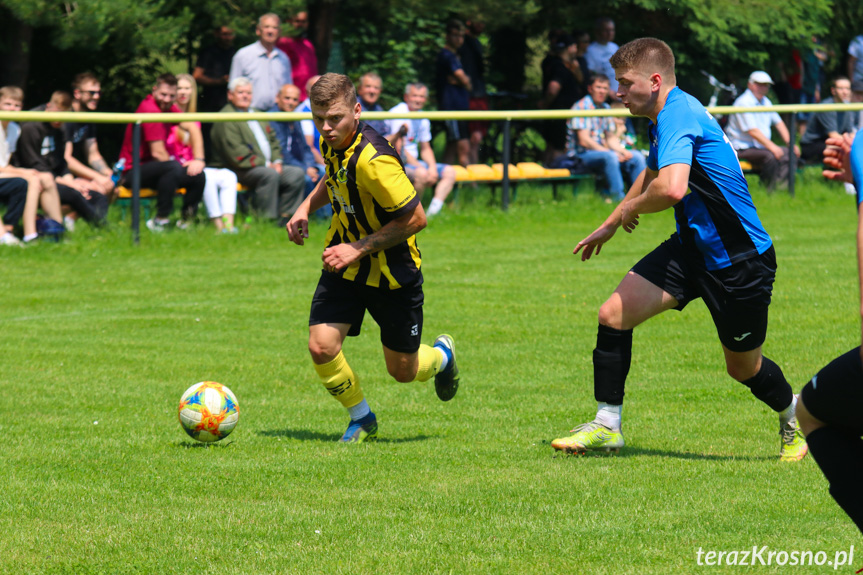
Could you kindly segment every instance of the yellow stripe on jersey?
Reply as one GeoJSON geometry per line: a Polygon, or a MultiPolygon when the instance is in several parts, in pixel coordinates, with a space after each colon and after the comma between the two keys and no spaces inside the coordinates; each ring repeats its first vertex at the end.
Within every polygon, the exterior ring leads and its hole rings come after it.
{"type": "MultiPolygon", "coordinates": [[[[327,246],[357,241],[373,233],[391,221],[413,211],[420,199],[405,173],[400,159],[390,143],[374,130],[361,122],[355,139],[346,150],[334,150],[322,141],[321,148],[327,167],[327,188],[334,213],[326,239],[327,246]]],[[[343,279],[360,282],[370,286],[394,289],[420,280],[421,255],[414,235],[400,244],[365,257],[342,271],[343,279]]]]}

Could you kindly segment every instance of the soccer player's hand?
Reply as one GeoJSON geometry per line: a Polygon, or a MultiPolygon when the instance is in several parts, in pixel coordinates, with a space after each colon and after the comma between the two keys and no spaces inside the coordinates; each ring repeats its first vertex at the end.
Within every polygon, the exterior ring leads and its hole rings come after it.
{"type": "Polygon", "coordinates": [[[594,232],[578,243],[573,252],[575,254],[582,250],[581,260],[585,261],[591,258],[593,254],[599,255],[602,245],[606,242],[611,239],[615,232],[615,228],[603,225],[598,228],[594,232]]]}
{"type": "Polygon", "coordinates": [[[294,243],[301,246],[304,245],[304,239],[309,237],[308,226],[308,213],[303,210],[303,206],[301,206],[286,225],[286,229],[290,240],[294,243]]]}
{"type": "Polygon", "coordinates": [[[828,179],[853,183],[853,176],[850,169],[850,153],[853,142],[853,136],[849,134],[845,134],[840,138],[828,138],[826,141],[827,146],[823,153],[825,165],[834,169],[830,170],[823,170],[822,175],[828,179]]]}
{"type": "Polygon", "coordinates": [[[639,215],[631,211],[629,202],[624,202],[621,206],[621,225],[627,233],[632,233],[632,232],[638,224],[639,215]]]}
{"type": "Polygon", "coordinates": [[[362,257],[362,253],[350,243],[345,244],[339,244],[326,248],[322,255],[322,259],[327,270],[335,272],[345,268],[362,257]]]}

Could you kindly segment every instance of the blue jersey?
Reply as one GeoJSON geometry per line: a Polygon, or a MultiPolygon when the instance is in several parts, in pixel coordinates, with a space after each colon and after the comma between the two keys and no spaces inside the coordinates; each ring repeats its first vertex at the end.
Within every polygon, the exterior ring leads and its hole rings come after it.
{"type": "Polygon", "coordinates": [[[857,199],[858,207],[863,201],[863,129],[857,133],[852,146],[850,161],[853,179],[857,194],[857,199]]]}
{"type": "Polygon", "coordinates": [[[773,243],[760,222],[735,152],[717,122],[696,99],[676,87],[671,90],[655,124],[651,122],[649,126],[650,149],[647,164],[653,172],[673,164],[686,164],[690,166],[689,193],[674,206],[678,235],[684,246],[700,254],[708,270],[721,269],[764,253],[773,243]]]}

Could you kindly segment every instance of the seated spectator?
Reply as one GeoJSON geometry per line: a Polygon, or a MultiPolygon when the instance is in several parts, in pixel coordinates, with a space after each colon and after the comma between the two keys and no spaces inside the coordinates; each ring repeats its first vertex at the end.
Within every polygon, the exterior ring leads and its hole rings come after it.
{"type": "MultiPolygon", "coordinates": [[[[748,161],[760,175],[760,179],[769,191],[773,191],[779,182],[787,183],[789,168],[789,158],[787,152],[787,145],[790,141],[790,133],[778,113],[751,113],[731,114],[725,131],[740,160],[748,161]],[[779,146],[772,141],[772,127],[776,128],[786,147],[779,146]]],[[[765,71],[755,71],[750,75],[747,90],[735,100],[733,106],[742,107],[771,106],[771,102],[767,95],[774,80],[765,71]]]]}
{"type": "MultiPolygon", "coordinates": [[[[387,137],[400,153],[407,176],[415,186],[417,193],[421,196],[427,187],[434,185],[434,196],[426,212],[429,217],[440,213],[446,199],[454,187],[456,174],[452,166],[437,163],[430,143],[432,139],[430,121],[426,119],[397,119],[388,121],[390,133],[387,137]]],[[[405,87],[404,101],[388,111],[395,113],[403,113],[418,112],[422,110],[428,98],[428,88],[422,83],[410,83],[405,87]]]]}
{"type": "Polygon", "coordinates": [[[300,11],[290,18],[290,24],[292,28],[287,37],[283,36],[276,42],[276,46],[287,55],[291,63],[292,83],[300,88],[302,101],[308,97],[305,87],[309,79],[318,75],[318,64],[316,52],[314,46],[308,38],[309,17],[307,11],[300,11]]]}
{"type": "MultiPolygon", "coordinates": [[[[602,176],[608,188],[607,193],[613,201],[621,201],[626,194],[623,173],[631,186],[646,167],[646,161],[642,152],[628,150],[618,137],[618,128],[613,117],[573,117],[569,124],[569,152],[579,158],[587,170],[602,176]]],[[[572,110],[581,111],[610,108],[606,101],[609,88],[609,79],[603,74],[594,74],[588,86],[588,95],[572,105],[572,110]]]]}
{"type": "MultiPolygon", "coordinates": [[[[250,120],[245,122],[220,122],[215,125],[212,132],[213,166],[232,169],[237,175],[240,183],[252,190],[253,203],[261,217],[271,220],[288,220],[303,200],[304,172],[299,166],[283,165],[282,151],[275,133],[269,122],[250,120]]],[[[244,113],[258,111],[251,107],[253,88],[250,80],[240,77],[229,82],[228,95],[229,103],[221,110],[225,113],[244,113]]]]}
{"type": "MultiPolygon", "coordinates": [[[[284,164],[298,167],[304,170],[306,183],[305,190],[305,197],[309,194],[325,171],[325,165],[315,163],[314,158],[302,132],[299,122],[293,121],[270,121],[271,125],[276,134],[277,139],[282,149],[284,164]]],[[[300,103],[300,91],[298,87],[292,84],[286,84],[280,91],[276,99],[276,105],[269,112],[294,112],[300,103]]]]}
{"type": "MultiPolygon", "coordinates": [[[[14,160],[19,167],[50,175],[54,180],[62,205],[95,226],[101,226],[105,221],[109,205],[107,197],[100,193],[90,191],[90,181],[77,178],[69,172],[65,159],[66,142],[62,122],[24,122],[21,126],[21,132],[14,160]]],[[[71,96],[68,92],[58,91],[52,95],[50,102],[40,108],[47,112],[65,112],[71,110],[71,96]]],[[[74,220],[67,217],[65,221],[67,230],[74,228],[74,220]]]]}
{"type": "MultiPolygon", "coordinates": [[[[857,81],[852,83],[851,87],[852,91],[852,95],[851,99],[852,103],[863,103],[863,81],[857,81]]],[[[852,117],[854,121],[854,129],[855,133],[863,128],[863,109],[855,113],[852,113],[852,117]]]]}
{"type": "MultiPolygon", "coordinates": [[[[464,42],[465,32],[464,25],[458,20],[453,19],[447,22],[446,27],[445,44],[438,54],[436,66],[436,88],[438,100],[438,109],[442,111],[454,111],[461,112],[468,111],[470,102],[471,81],[462,66],[458,52],[464,42]]],[[[445,161],[457,162],[463,166],[468,166],[470,151],[469,131],[467,120],[445,120],[447,140],[444,156],[445,161]]]]}
{"type": "MultiPolygon", "coordinates": [[[[112,178],[113,171],[101,154],[98,146],[96,124],[84,122],[66,122],[64,128],[66,141],[65,146],[64,159],[72,175],[83,181],[90,192],[105,195],[109,203],[113,199],[115,184],[112,178]]],[[[101,86],[99,80],[91,73],[85,72],[76,76],[72,85],[72,110],[76,112],[93,112],[97,110],[101,94],[101,86]]]]}
{"type": "MultiPolygon", "coordinates": [[[[628,117],[620,116],[613,116],[613,120],[615,124],[615,133],[619,141],[624,148],[631,151],[637,150],[637,136],[634,132],[628,117]]],[[[614,110],[625,110],[626,106],[621,102],[614,102],[609,107],[614,110]]]]}
{"type": "Polygon", "coordinates": [[[0,226],[0,245],[23,245],[21,241],[15,236],[13,232],[16,225],[23,215],[27,196],[28,183],[25,179],[17,177],[5,177],[0,174],[0,202],[6,204],[7,209],[2,219],[2,226],[0,226]]]}
{"type": "MultiPolygon", "coordinates": [[[[37,229],[37,214],[40,204],[46,217],[61,227],[63,219],[59,195],[53,177],[46,173],[40,173],[35,170],[18,168],[11,164],[11,159],[16,150],[21,131],[20,126],[14,122],[3,120],[0,124],[0,178],[23,178],[27,183],[27,193],[22,220],[24,242],[35,240],[39,235],[37,229]]],[[[21,111],[23,104],[24,90],[15,86],[0,87],[0,111],[21,111]]]]}
{"type": "MultiPolygon", "coordinates": [[[[204,167],[205,182],[203,200],[209,216],[218,232],[237,233],[234,224],[237,201],[237,175],[229,169],[204,167]]],[[[190,133],[180,126],[175,124],[171,129],[166,145],[169,154],[182,164],[186,164],[194,159],[190,133]]],[[[195,113],[197,105],[197,86],[193,76],[186,74],[178,75],[177,105],[182,112],[195,113]]],[[[201,122],[193,122],[200,128],[201,122]]]]}
{"type": "MultiPolygon", "coordinates": [[[[801,159],[805,162],[821,163],[827,138],[841,138],[844,133],[852,134],[854,130],[854,112],[838,111],[830,111],[813,114],[800,141],[801,159]]],[[[822,100],[821,104],[846,103],[851,103],[851,82],[846,76],[838,76],[831,83],[831,91],[832,97],[822,100]]]]}
{"type": "MultiPolygon", "coordinates": [[[[307,143],[311,150],[317,164],[323,165],[324,161],[320,151],[320,145],[321,139],[320,134],[312,120],[301,120],[301,128],[307,143]]],[[[296,110],[298,112],[304,112],[311,113],[311,103],[307,96],[300,104],[296,110]]],[[[309,79],[306,85],[306,92],[308,93],[313,85],[321,77],[318,75],[309,79]]]]}
{"type": "MultiPolygon", "coordinates": [[[[384,111],[378,102],[382,89],[382,80],[379,75],[373,72],[367,72],[359,78],[357,92],[359,102],[363,112],[380,112],[384,111]]],[[[386,136],[388,132],[387,120],[364,120],[364,123],[371,127],[381,135],[386,136]]]]}
{"type": "MultiPolygon", "coordinates": [[[[201,129],[193,122],[182,122],[178,125],[190,134],[190,143],[194,153],[192,159],[183,164],[172,157],[167,149],[167,141],[175,123],[142,123],[142,141],[140,145],[140,182],[142,187],[155,189],[158,195],[156,216],[145,223],[152,232],[162,232],[169,224],[174,205],[174,198],[180,188],[185,188],[180,218],[176,223],[177,228],[186,229],[194,218],[203,195],[206,179],[203,170],[205,166],[201,129]]],[[[151,92],[137,108],[136,113],[181,113],[180,109],[175,103],[177,95],[177,78],[172,74],[163,74],[157,78],[151,92]]],[[[126,129],[120,157],[125,163],[121,185],[131,187],[131,180],[133,141],[132,143],[133,127],[130,123],[126,129]]]]}

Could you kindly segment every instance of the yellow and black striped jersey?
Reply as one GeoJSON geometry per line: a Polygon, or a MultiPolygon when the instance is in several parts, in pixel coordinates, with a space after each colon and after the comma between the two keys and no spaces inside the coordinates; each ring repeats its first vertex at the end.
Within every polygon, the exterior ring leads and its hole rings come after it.
{"type": "MultiPolygon", "coordinates": [[[[357,241],[373,233],[391,221],[414,210],[421,199],[406,175],[400,157],[387,139],[361,121],[355,139],[345,150],[335,150],[322,140],[320,149],[326,165],[327,176],[326,185],[334,213],[326,239],[326,247],[357,241]]],[[[421,255],[414,235],[398,245],[366,256],[340,272],[344,279],[363,283],[370,286],[394,289],[421,281],[421,255]]]]}

